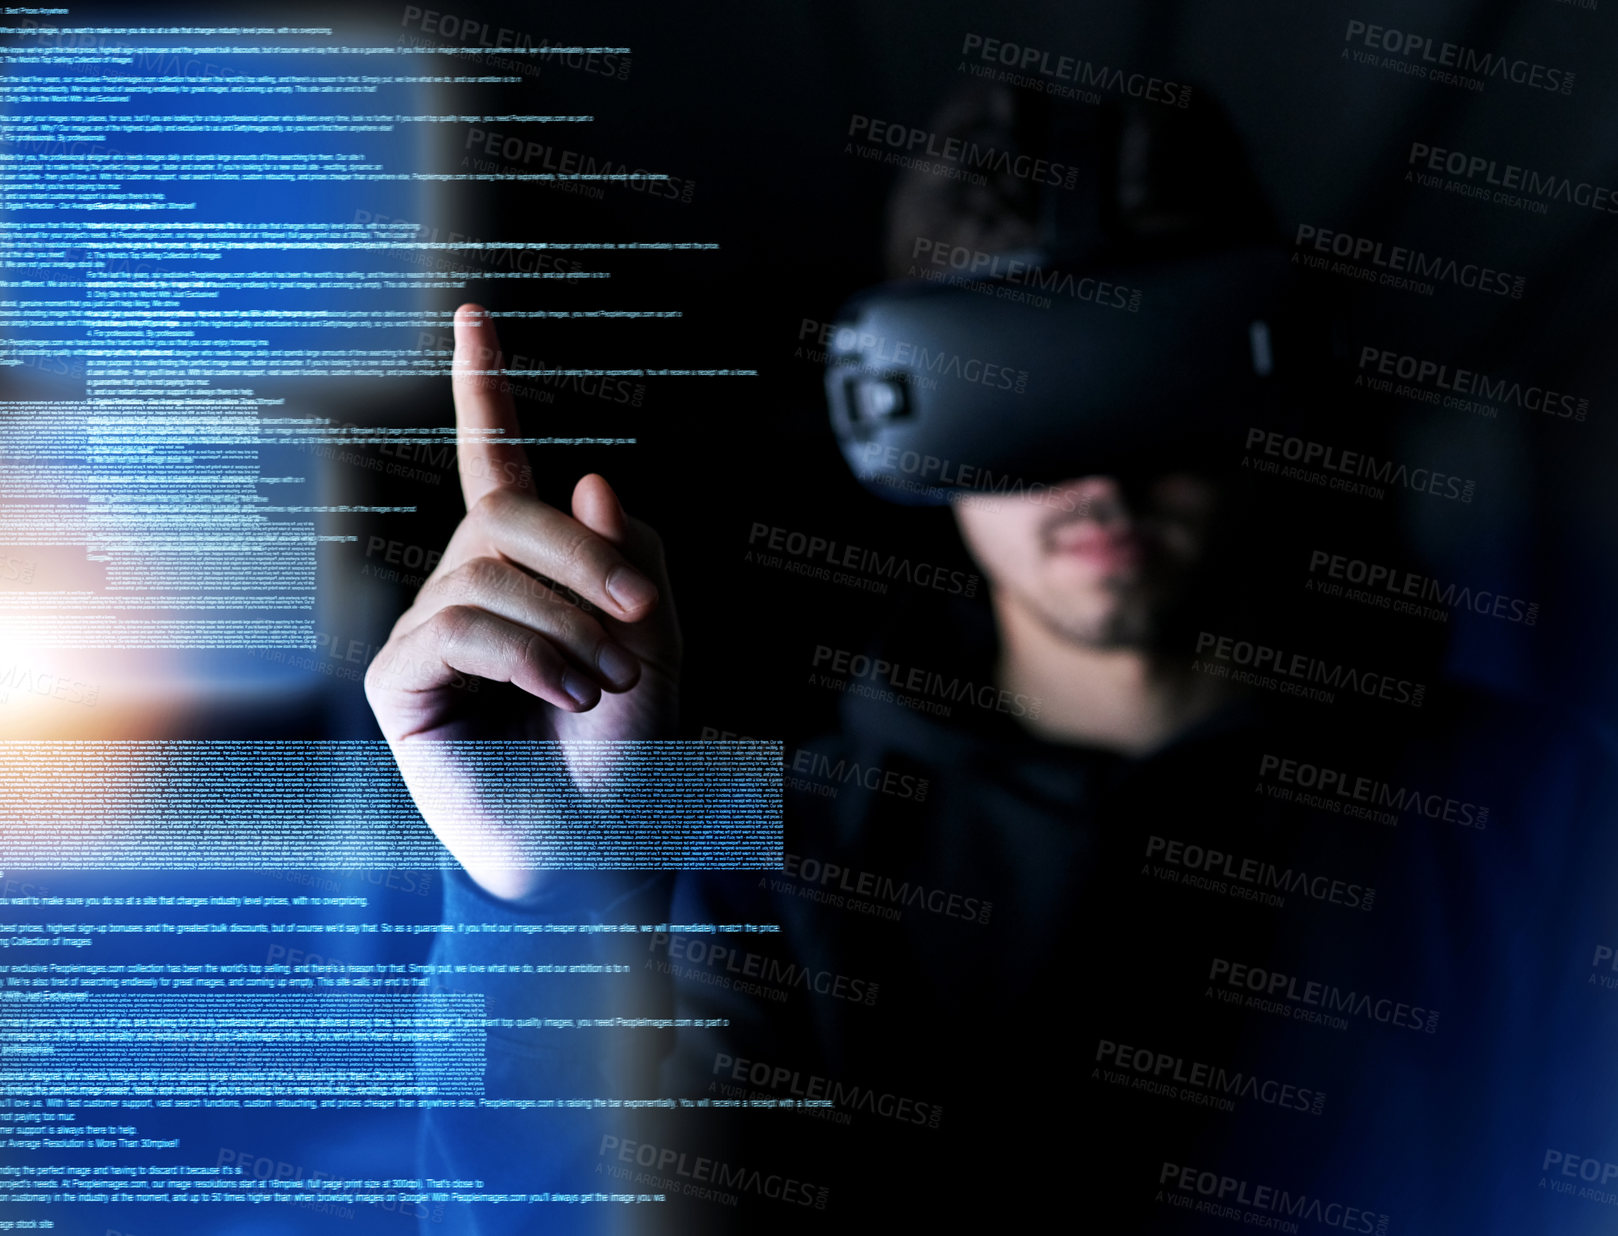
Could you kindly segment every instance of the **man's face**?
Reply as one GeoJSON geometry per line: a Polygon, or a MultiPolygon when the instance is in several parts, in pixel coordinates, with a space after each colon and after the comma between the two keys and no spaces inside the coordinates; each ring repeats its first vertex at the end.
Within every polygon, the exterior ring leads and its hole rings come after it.
{"type": "Polygon", "coordinates": [[[1184,597],[1207,552],[1219,493],[1213,481],[1177,472],[1126,485],[1109,476],[1069,480],[1036,497],[963,496],[954,506],[962,536],[1001,602],[1019,605],[1063,640],[1092,647],[1132,647],[1152,644],[1172,604],[1184,597]]]}

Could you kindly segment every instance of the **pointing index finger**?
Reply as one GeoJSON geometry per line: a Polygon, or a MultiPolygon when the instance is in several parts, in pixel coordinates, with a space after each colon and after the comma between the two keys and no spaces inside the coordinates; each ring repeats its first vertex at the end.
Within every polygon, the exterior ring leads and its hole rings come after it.
{"type": "Polygon", "coordinates": [[[454,322],[455,343],[452,378],[457,431],[457,461],[463,496],[469,510],[490,491],[506,488],[535,492],[532,472],[523,446],[499,441],[499,437],[520,437],[515,407],[506,378],[490,372],[504,368],[498,337],[487,309],[477,304],[463,304],[456,312],[454,322]]]}

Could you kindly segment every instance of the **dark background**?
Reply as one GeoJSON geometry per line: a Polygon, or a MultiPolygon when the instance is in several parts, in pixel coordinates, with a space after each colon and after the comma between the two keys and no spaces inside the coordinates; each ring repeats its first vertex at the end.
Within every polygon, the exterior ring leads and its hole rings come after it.
{"type": "MultiPolygon", "coordinates": [[[[1335,499],[1344,550],[1379,546],[1376,516],[1393,511],[1405,543],[1396,564],[1541,603],[1534,628],[1461,612],[1448,625],[1450,675],[1618,722],[1611,639],[1618,554],[1609,470],[1618,418],[1618,374],[1609,363],[1614,217],[1560,202],[1542,216],[1418,188],[1403,181],[1412,140],[1595,183],[1618,184],[1615,14],[1536,0],[1485,5],[992,3],[608,5],[280,5],[275,21],[333,23],[359,43],[425,37],[424,12],[543,40],[632,46],[626,78],[546,63],[525,84],[445,97],[442,111],[594,113],[589,129],[507,130],[626,168],[668,172],[690,200],[608,185],[599,199],[536,184],[459,185],[422,205],[428,234],[493,239],[718,241],[719,252],[610,254],[582,260],[615,276],[601,286],[487,278],[441,296],[441,309],[474,299],[496,308],[681,308],[680,322],[508,323],[506,351],[543,365],[757,368],[759,378],[649,379],[639,407],[556,384],[553,401],[520,400],[525,429],[536,435],[636,436],[636,448],[553,448],[533,455],[543,497],[562,504],[579,474],[600,469],[666,540],[687,641],[684,729],[797,739],[831,727],[839,695],[803,685],[816,644],[857,649],[884,622],[925,621],[940,599],[898,585],[881,597],[747,564],[748,530],[762,523],[930,562],[967,566],[947,513],[891,507],[862,491],[847,472],[828,428],[818,363],[799,355],[804,323],[829,321],[847,296],[883,279],[884,210],[894,171],[844,152],[854,113],[923,126],[960,81],[961,41],[970,32],[1187,83],[1230,110],[1285,234],[1303,222],[1528,275],[1520,302],[1440,286],[1432,298],[1330,280],[1320,285],[1343,320],[1346,338],[1589,397],[1589,420],[1576,424],[1505,407],[1496,421],[1381,397],[1348,402],[1366,437],[1412,463],[1435,462],[1480,482],[1471,505],[1391,494],[1386,505],[1335,499]],[[1348,20],[1373,22],[1577,71],[1570,98],[1492,80],[1481,95],[1341,60],[1348,20]]],[[[417,514],[331,519],[326,528],[358,539],[322,545],[319,622],[326,644],[274,694],[218,696],[168,735],[376,737],[358,678],[420,581],[378,579],[373,535],[420,555],[442,547],[462,512],[454,468],[441,459],[407,482],[349,464],[323,464],[329,501],[418,506],[417,514]]],[[[366,425],[450,425],[448,381],[331,383],[301,392],[313,408],[366,425]]],[[[241,1150],[326,1171],[356,1147],[384,1169],[405,1145],[360,1141],[334,1121],[311,1143],[306,1125],[289,1119],[278,1135],[267,1122],[241,1150]]],[[[375,888],[349,877],[384,919],[433,920],[438,885],[375,888]]],[[[469,154],[467,125],[441,126],[429,165],[454,171],[469,154]]],[[[1306,428],[1315,408],[1344,402],[1340,374],[1324,371],[1293,412],[1306,428]]],[[[212,23],[238,16],[200,3],[170,11],[212,23]]],[[[1421,639],[1432,629],[1380,622],[1381,637],[1421,639]]],[[[1256,558],[1277,553],[1285,528],[1250,545],[1256,558]]],[[[231,1231],[276,1230],[279,1217],[236,1221],[231,1231]]]]}
{"type": "MultiPolygon", "coordinates": [[[[535,459],[544,495],[560,503],[581,472],[599,468],[666,538],[688,642],[686,727],[788,737],[825,727],[836,697],[799,689],[815,643],[855,647],[896,601],[744,564],[749,528],[760,522],[935,561],[962,555],[946,514],[889,507],[858,489],[842,464],[826,424],[819,365],[794,354],[804,320],[827,321],[849,294],[882,279],[883,213],[894,170],[843,152],[853,113],[924,125],[960,80],[962,37],[971,32],[1195,85],[1231,112],[1286,236],[1302,221],[1528,275],[1520,302],[1441,285],[1432,298],[1315,275],[1347,322],[1346,338],[1588,396],[1591,415],[1580,425],[1505,407],[1496,421],[1380,396],[1356,405],[1369,435],[1390,440],[1395,458],[1440,462],[1480,483],[1472,505],[1405,498],[1406,563],[1447,579],[1541,602],[1533,629],[1460,612],[1450,622],[1452,676],[1613,716],[1613,537],[1606,474],[1618,409],[1607,353],[1613,217],[1561,202],[1541,216],[1404,182],[1412,140],[1600,184],[1618,180],[1604,135],[1613,128],[1612,14],[1548,2],[1525,5],[1337,5],[1159,4],[706,6],[684,13],[656,3],[569,9],[466,5],[436,10],[441,30],[472,22],[546,39],[632,46],[625,79],[549,63],[522,87],[492,87],[478,107],[593,112],[589,130],[549,127],[540,140],[633,169],[664,170],[691,190],[689,202],[610,185],[596,201],[546,185],[456,185],[427,224],[488,238],[715,240],[720,252],[610,255],[610,288],[493,279],[467,287],[467,296],[501,308],[608,305],[683,309],[681,322],[508,323],[506,350],[554,364],[756,367],[758,379],[650,379],[639,409],[558,386],[554,403],[521,403],[529,432],[636,435],[639,448],[553,448],[535,459]],[[1480,94],[1340,59],[1350,18],[1576,71],[1571,97],[1492,80],[1480,94]]],[[[323,562],[323,605],[376,645],[412,590],[359,577],[365,536],[323,562]]],[[[358,470],[344,481],[369,500],[417,501],[420,515],[387,517],[385,536],[438,547],[460,514],[452,476],[410,492],[358,470]]],[[[352,390],[352,419],[448,424],[448,384],[405,382],[352,390]]],[[[404,6],[372,9],[371,37],[421,37],[423,18],[404,6]]],[[[467,155],[465,127],[441,126],[446,169],[467,155]]],[[[337,729],[364,734],[364,708],[342,707],[337,729]]],[[[1321,376],[1321,403],[1342,396],[1334,377],[1321,376]]]]}

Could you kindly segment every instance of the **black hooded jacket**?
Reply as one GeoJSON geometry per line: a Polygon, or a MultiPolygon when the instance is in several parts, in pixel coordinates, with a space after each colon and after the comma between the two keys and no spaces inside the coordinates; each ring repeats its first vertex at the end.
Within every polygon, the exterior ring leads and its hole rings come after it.
{"type": "MultiPolygon", "coordinates": [[[[1330,705],[1259,688],[1144,758],[1041,741],[1017,720],[1018,703],[992,689],[993,631],[985,610],[962,608],[931,630],[906,632],[903,663],[948,669],[922,694],[855,679],[836,738],[786,753],[787,860],[782,873],[683,873],[674,880],[581,876],[529,916],[650,913],[666,893],[668,923],[779,923],[778,935],[659,934],[613,945],[637,973],[636,1006],[725,1023],[645,1037],[631,1060],[579,1035],[567,1066],[580,1088],[755,1105],[609,1113],[613,1130],[557,1134],[586,1143],[570,1172],[616,1171],[667,1200],[612,1216],[623,1231],[811,1229],[874,1219],[950,1224],[971,1213],[1028,1223],[1060,1210],[1105,1217],[1105,1231],[1224,1231],[1246,1224],[1304,1231],[1596,1231],[1612,1208],[1541,1184],[1543,1162],[1618,1161],[1618,1108],[1605,1100],[1618,998],[1591,969],[1600,944],[1618,944],[1618,916],[1609,911],[1615,767],[1606,741],[1585,727],[1461,691],[1431,690],[1417,708],[1340,689],[1330,705]]],[[[551,1067],[518,1039],[506,1049],[491,1038],[491,1083],[544,1088],[551,1067]]],[[[506,913],[462,881],[450,886],[450,919],[506,913]]],[[[476,1139],[437,1128],[437,1152],[469,1155],[476,1139]]]]}

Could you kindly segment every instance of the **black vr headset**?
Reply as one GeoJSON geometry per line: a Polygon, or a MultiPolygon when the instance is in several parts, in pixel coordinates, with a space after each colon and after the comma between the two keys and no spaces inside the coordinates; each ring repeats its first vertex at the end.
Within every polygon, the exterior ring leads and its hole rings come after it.
{"type": "Polygon", "coordinates": [[[1233,466],[1240,457],[1240,429],[1276,396],[1278,368],[1291,351],[1284,306],[1289,282],[1287,253],[1269,243],[1270,218],[1230,128],[1210,100],[1201,97],[1202,116],[1149,102],[1092,110],[1089,118],[1041,116],[1038,124],[1088,182],[1043,190],[1039,248],[992,254],[964,245],[920,239],[912,252],[924,277],[886,284],[856,296],[824,332],[826,390],[834,432],[853,473],[873,494],[904,504],[942,504],[961,491],[1025,493],[1067,478],[1153,468],[1233,466]]]}

